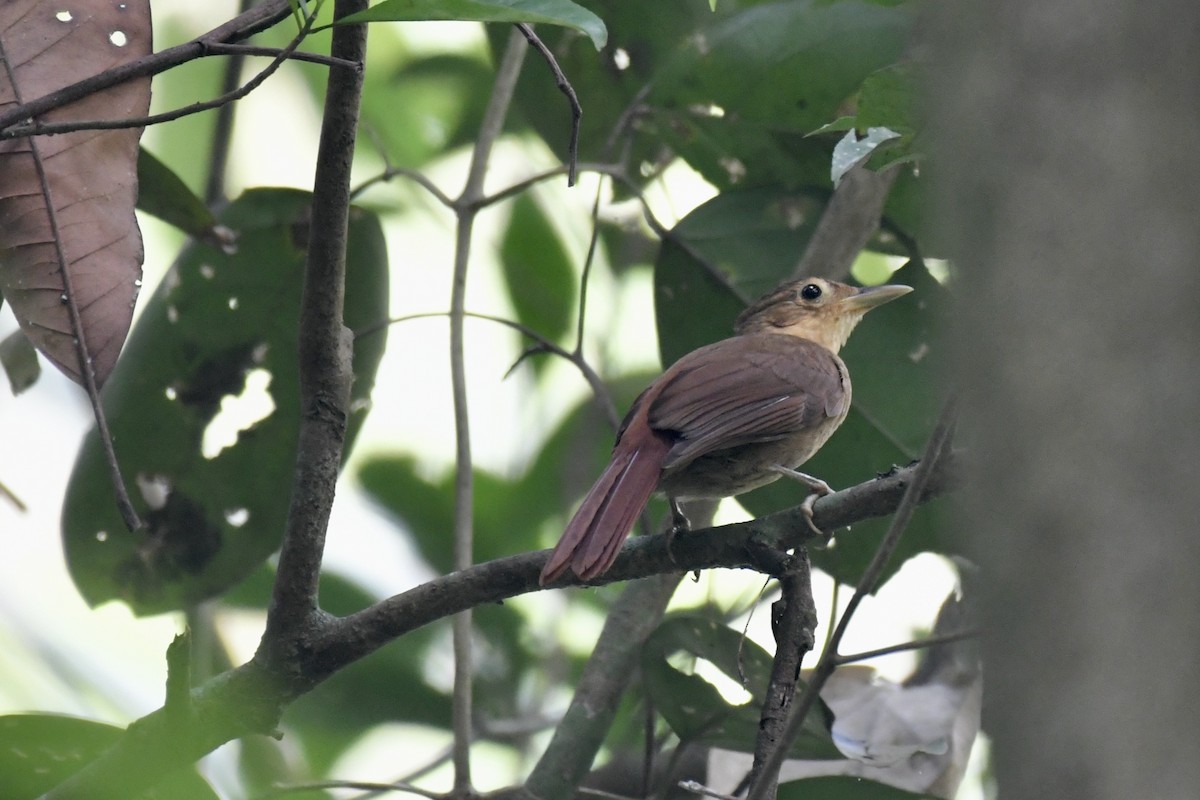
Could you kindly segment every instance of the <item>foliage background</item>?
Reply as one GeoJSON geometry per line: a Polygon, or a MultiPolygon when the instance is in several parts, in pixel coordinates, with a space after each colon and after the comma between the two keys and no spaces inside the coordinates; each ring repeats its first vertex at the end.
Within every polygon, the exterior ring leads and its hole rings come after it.
{"type": "MultiPolygon", "coordinates": [[[[77,443],[91,421],[82,397],[58,375],[47,373],[28,396],[0,396],[0,478],[32,506],[26,515],[0,503],[0,530],[11,550],[3,563],[0,710],[58,710],[122,724],[160,705],[165,666],[162,653],[181,622],[172,616],[135,620],[119,604],[86,611],[63,571],[56,532],[63,483],[77,443]]],[[[366,430],[343,481],[331,531],[327,567],[346,582],[326,592],[327,602],[353,605],[395,592],[431,574],[416,556],[417,545],[359,491],[361,485],[395,487],[398,467],[415,493],[444,487],[453,456],[444,320],[428,319],[393,326],[366,430]]],[[[372,27],[368,98],[384,96],[364,113],[391,158],[416,165],[443,187],[458,184],[490,75],[488,43],[479,25],[422,23],[372,27]],[[418,109],[410,129],[382,124],[399,103],[418,109]]],[[[481,529],[488,530],[489,491],[499,498],[523,473],[556,425],[588,395],[569,365],[552,360],[531,361],[503,379],[524,345],[516,335],[468,322],[473,423],[480,480],[481,529]]],[[[522,308],[505,281],[506,264],[528,259],[517,244],[541,236],[547,270],[559,270],[564,285],[576,284],[591,227],[588,218],[595,181],[589,177],[569,193],[558,180],[541,186],[516,208],[485,213],[478,230],[467,306],[474,311],[511,316],[522,308]]],[[[311,187],[322,71],[291,64],[239,105],[228,194],[259,185],[311,187]]],[[[648,248],[599,267],[592,280],[585,352],[629,394],[659,366],[649,265],[654,253],[648,248]]],[[[291,712],[296,720],[308,713],[330,725],[329,708],[338,707],[344,726],[323,742],[304,740],[316,769],[333,762],[358,733],[390,716],[379,712],[379,698],[400,679],[432,683],[425,722],[447,721],[445,686],[436,686],[448,658],[446,630],[437,628],[415,636],[419,660],[390,647],[339,686],[337,678],[291,712]],[[353,682],[360,696],[344,693],[353,682]]],[[[375,189],[365,200],[383,214],[393,263],[391,313],[396,316],[444,308],[449,295],[450,217],[418,189],[400,181],[375,189]]],[[[954,580],[946,567],[928,556],[899,577],[845,643],[850,651],[894,643],[928,622],[954,580]]],[[[603,619],[595,600],[545,594],[512,602],[523,628],[501,631],[530,658],[565,644],[563,670],[574,670],[603,619]]],[[[199,191],[205,176],[197,144],[207,141],[211,114],[151,129],[143,142],[199,191]]],[[[671,225],[713,195],[714,187],[691,170],[675,167],[647,190],[657,218],[671,225]]],[[[558,163],[558,156],[532,135],[516,135],[501,142],[488,183],[497,187],[558,163]]],[[[219,61],[209,58],[155,80],[155,109],[171,108],[217,92],[219,61]]],[[[197,610],[214,615],[237,663],[255,646],[261,625],[252,584],[226,608],[197,610]]],[[[745,606],[757,591],[757,580],[721,571],[682,591],[675,607],[745,606]]],[[[235,12],[232,4],[213,3],[200,10],[156,9],[156,41],[180,41],[235,12]]],[[[495,678],[495,697],[512,705],[496,711],[518,716],[543,708],[531,699],[543,688],[511,682],[520,664],[489,663],[485,654],[481,686],[495,678]]],[[[377,731],[358,752],[420,747],[433,752],[448,739],[443,731],[394,725],[377,731]]],[[[182,240],[176,231],[144,216],[148,289],[169,265],[182,240]]],[[[492,537],[480,536],[479,559],[552,543],[562,519],[544,520],[518,545],[501,535],[511,520],[500,518],[492,537]]],[[[387,769],[352,754],[336,770],[343,777],[391,779],[387,769]]],[[[520,771],[519,749],[494,748],[492,773],[498,785],[520,771]]],[[[359,177],[364,180],[384,168],[366,138],[360,143],[359,177]]],[[[905,654],[881,666],[892,676],[903,676],[913,659],[905,654]]],[[[633,226],[641,212],[628,203],[609,212],[633,226]]],[[[771,646],[765,612],[752,625],[752,636],[771,646]]],[[[566,115],[560,99],[551,94],[545,116],[566,115]]],[[[248,782],[290,774],[278,764],[248,782]]],[[[818,603],[827,612],[829,582],[817,585],[818,603]]],[[[547,79],[540,64],[530,60],[526,74],[547,79]]],[[[295,757],[295,741],[284,741],[281,759],[295,757]]],[[[875,277],[883,266],[876,258],[861,267],[875,277]]],[[[545,700],[548,708],[563,701],[561,686],[545,700]]],[[[7,311],[0,318],[0,335],[14,327],[7,311]]],[[[232,784],[228,764],[210,773],[232,784]]],[[[543,320],[566,330],[571,318],[543,320]]],[[[609,434],[600,432],[595,440],[601,453],[609,434]]],[[[500,630],[514,618],[495,617],[500,630]]],[[[591,466],[578,479],[590,481],[591,466]]]]}

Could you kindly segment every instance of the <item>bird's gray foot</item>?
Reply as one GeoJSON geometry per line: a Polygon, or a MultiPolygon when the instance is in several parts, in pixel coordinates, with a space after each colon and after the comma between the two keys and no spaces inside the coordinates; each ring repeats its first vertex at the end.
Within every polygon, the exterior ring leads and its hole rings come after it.
{"type": "Polygon", "coordinates": [[[673,564],[677,563],[672,548],[675,536],[681,533],[686,533],[690,531],[690,522],[684,512],[679,501],[673,498],[669,498],[669,502],[672,518],[672,522],[671,526],[667,532],[667,538],[666,543],[667,553],[673,564]]]}
{"type": "Polygon", "coordinates": [[[822,540],[827,540],[831,537],[814,523],[814,503],[821,497],[831,494],[834,490],[824,481],[794,469],[778,465],[774,465],[771,469],[776,472],[806,485],[811,491],[801,505],[801,510],[811,530],[822,540]]]}

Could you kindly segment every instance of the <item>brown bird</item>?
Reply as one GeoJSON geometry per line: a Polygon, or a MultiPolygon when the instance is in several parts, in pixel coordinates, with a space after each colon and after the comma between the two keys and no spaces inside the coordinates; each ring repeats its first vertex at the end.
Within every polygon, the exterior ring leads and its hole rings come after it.
{"type": "Polygon", "coordinates": [[[678,528],[687,526],[677,502],[688,499],[730,497],[764,485],[786,474],[813,489],[804,504],[811,525],[813,501],[831,491],[826,483],[796,470],[824,444],[846,417],[852,396],[848,370],[837,354],[865,312],[913,290],[901,284],[859,288],[819,278],[807,278],[782,285],[747,308],[735,321],[735,336],[700,348],[677,360],[636,399],[619,430],[611,461],[584,499],[541,572],[541,584],[550,583],[569,568],[582,580],[591,580],[610,568],[634,523],[657,488],[669,497],[678,528]]]}

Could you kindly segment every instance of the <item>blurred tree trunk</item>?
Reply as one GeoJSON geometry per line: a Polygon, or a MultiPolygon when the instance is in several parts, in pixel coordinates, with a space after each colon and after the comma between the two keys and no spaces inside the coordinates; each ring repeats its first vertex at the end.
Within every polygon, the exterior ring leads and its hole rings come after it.
{"type": "Polygon", "coordinates": [[[991,735],[1001,796],[1009,798],[1200,798],[1200,450],[1200,93],[1200,5],[1191,0],[1097,5],[1079,0],[962,0],[939,7],[933,127],[941,133],[940,222],[962,275],[961,379],[968,398],[970,445],[980,468],[963,524],[985,572],[987,621],[984,725],[991,735]]]}

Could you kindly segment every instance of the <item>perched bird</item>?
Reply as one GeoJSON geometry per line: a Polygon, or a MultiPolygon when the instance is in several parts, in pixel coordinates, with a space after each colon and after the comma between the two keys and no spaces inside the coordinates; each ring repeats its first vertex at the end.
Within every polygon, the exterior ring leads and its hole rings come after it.
{"type": "Polygon", "coordinates": [[[618,433],[611,460],[570,521],[541,573],[541,584],[550,583],[569,568],[582,580],[593,579],[610,568],[634,523],[657,488],[668,496],[678,524],[687,525],[677,502],[690,499],[730,497],[761,486],[787,474],[813,489],[804,504],[811,524],[812,502],[831,490],[826,483],[797,471],[826,441],[846,417],[852,396],[847,367],[837,354],[865,312],[911,291],[901,284],[859,288],[815,277],[786,283],[754,303],[736,319],[733,337],[699,348],[676,361],[635,400],[618,433]]]}

